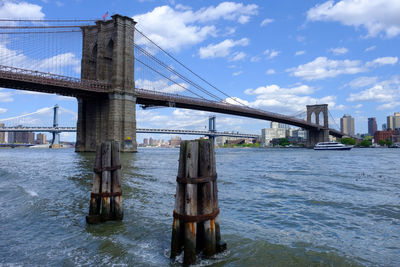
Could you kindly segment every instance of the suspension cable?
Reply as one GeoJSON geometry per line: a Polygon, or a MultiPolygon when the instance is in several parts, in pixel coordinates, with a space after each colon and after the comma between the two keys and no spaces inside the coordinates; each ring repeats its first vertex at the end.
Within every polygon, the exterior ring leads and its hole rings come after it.
{"type": "Polygon", "coordinates": [[[207,81],[203,78],[197,74],[187,67],[182,63],[165,50],[158,45],[154,42],[142,32],[136,28],[134,29],[137,31],[144,37],[162,51],[176,62],[187,70],[194,75],[207,84],[227,97],[244,106],[247,107],[249,107],[236,99],[230,96],[207,81]]]}
{"type": "Polygon", "coordinates": [[[166,64],[155,57],[148,52],[147,51],[136,44],[133,45],[138,49],[144,54],[152,59],[157,63],[169,71],[176,75],[183,80],[190,84],[204,93],[218,100],[219,101],[223,101],[223,99],[213,94],[207,90],[203,88],[199,85],[190,80],[186,77],[176,71],[172,68],[166,65],[166,64]]]}
{"type": "Polygon", "coordinates": [[[189,89],[174,81],[170,78],[158,71],[151,67],[150,66],[139,59],[138,60],[135,56],[135,60],[139,62],[153,71],[177,85],[185,90],[186,90],[197,96],[202,99],[207,100],[207,99],[196,93],[189,89]]]}

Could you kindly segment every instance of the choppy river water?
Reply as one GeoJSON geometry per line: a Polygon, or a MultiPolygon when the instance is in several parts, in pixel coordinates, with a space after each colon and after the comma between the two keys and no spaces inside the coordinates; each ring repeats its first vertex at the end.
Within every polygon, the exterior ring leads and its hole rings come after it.
{"type": "MultiPolygon", "coordinates": [[[[219,192],[221,235],[228,245],[228,250],[212,259],[198,261],[200,266],[360,266],[398,266],[400,259],[400,149],[353,149],[349,151],[316,151],[304,149],[216,149],[219,192]]],[[[124,218],[123,222],[109,222],[99,225],[87,225],[85,219],[88,209],[92,178],[94,154],[79,154],[70,149],[49,150],[39,149],[0,149],[0,266],[180,266],[179,262],[169,261],[169,252],[179,149],[140,149],[138,154],[121,154],[123,191],[124,218]]]]}

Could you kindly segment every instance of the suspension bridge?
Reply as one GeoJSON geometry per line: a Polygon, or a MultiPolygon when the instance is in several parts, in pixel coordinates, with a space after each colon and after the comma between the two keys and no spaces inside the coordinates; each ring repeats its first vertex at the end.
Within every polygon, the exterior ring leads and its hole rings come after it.
{"type": "Polygon", "coordinates": [[[300,127],[308,131],[308,146],[313,146],[316,142],[328,141],[330,135],[341,137],[345,134],[328,126],[328,105],[307,105],[307,120],[250,107],[224,92],[193,71],[153,41],[146,35],[135,27],[136,23],[131,18],[113,14],[111,21],[53,20],[2,20],[0,27],[0,87],[57,94],[78,98],[77,134],[76,151],[95,151],[97,143],[107,140],[121,141],[121,151],[132,152],[137,150],[136,137],[136,104],[140,104],[143,108],[162,106],[207,111],[277,122],[300,127]]]}

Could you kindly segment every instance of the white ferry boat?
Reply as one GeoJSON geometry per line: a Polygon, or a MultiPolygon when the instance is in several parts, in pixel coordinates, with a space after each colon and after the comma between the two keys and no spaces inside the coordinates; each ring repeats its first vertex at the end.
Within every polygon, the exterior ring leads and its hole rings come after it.
{"type": "Polygon", "coordinates": [[[341,143],[335,142],[319,142],[314,146],[314,150],[349,150],[354,147],[352,146],[348,146],[341,143]]]}

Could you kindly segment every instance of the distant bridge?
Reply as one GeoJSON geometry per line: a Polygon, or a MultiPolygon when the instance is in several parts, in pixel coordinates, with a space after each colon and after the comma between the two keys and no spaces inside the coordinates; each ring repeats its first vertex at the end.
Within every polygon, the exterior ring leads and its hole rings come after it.
{"type": "MultiPolygon", "coordinates": [[[[190,135],[194,135],[211,136],[215,137],[220,136],[234,137],[241,138],[252,138],[254,139],[260,137],[259,135],[255,134],[247,134],[236,132],[237,133],[231,132],[223,132],[205,131],[187,130],[165,129],[141,128],[137,128],[136,132],[139,133],[165,134],[190,135]]],[[[76,132],[78,128],[74,127],[1,127],[0,132],[48,132],[52,133],[69,132],[76,132]]]]}

